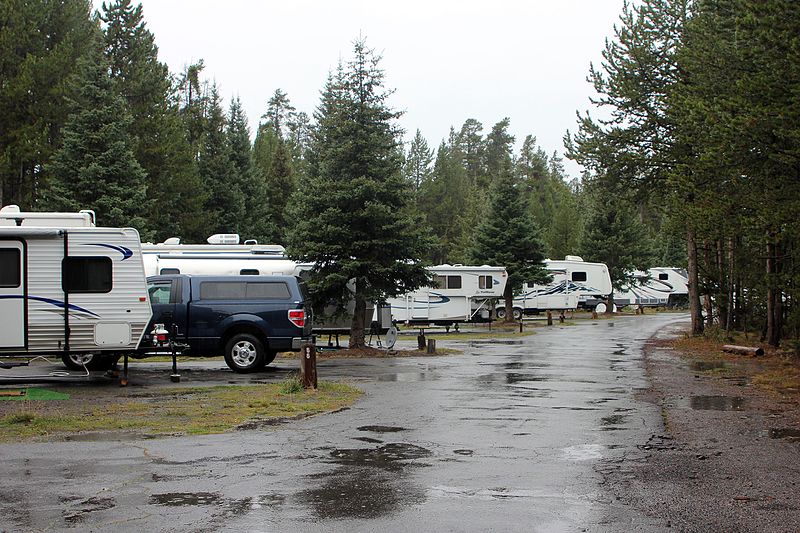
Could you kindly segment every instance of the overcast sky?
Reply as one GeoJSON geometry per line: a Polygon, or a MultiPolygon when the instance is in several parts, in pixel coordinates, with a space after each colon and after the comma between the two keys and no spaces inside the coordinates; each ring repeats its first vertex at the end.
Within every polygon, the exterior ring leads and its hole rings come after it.
{"type": "MultiPolygon", "coordinates": [[[[361,35],[382,58],[386,87],[396,89],[391,104],[405,113],[400,122],[409,141],[418,128],[434,151],[453,125],[457,130],[468,117],[481,121],[486,135],[497,121],[509,116],[518,147],[526,135],[533,134],[546,152],[564,152],[562,138],[567,130],[576,131],[575,111],[590,109],[591,86],[585,81],[591,61],[599,65],[605,38],[612,37],[624,0],[442,0],[382,2],[378,0],[289,0],[277,1],[213,0],[142,0],[145,22],[156,38],[160,58],[175,73],[199,59],[205,60],[205,76],[216,81],[228,105],[232,96],[239,95],[253,133],[266,109],[267,101],[278,87],[287,93],[294,107],[311,115],[319,101],[320,91],[331,69],[351,56],[353,41],[361,35]]],[[[580,168],[566,160],[567,172],[577,178],[580,168]]]]}

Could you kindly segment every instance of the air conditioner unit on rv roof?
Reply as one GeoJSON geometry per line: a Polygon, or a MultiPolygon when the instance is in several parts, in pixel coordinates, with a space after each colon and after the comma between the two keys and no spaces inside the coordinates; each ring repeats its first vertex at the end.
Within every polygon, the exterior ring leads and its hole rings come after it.
{"type": "Polygon", "coordinates": [[[240,239],[238,234],[214,234],[207,239],[208,244],[214,244],[227,245],[231,244],[235,245],[239,244],[240,239]]]}

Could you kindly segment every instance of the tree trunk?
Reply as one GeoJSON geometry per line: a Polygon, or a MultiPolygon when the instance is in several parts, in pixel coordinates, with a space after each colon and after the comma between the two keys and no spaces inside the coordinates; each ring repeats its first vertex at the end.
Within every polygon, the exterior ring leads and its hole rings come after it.
{"type": "Polygon", "coordinates": [[[364,282],[363,278],[356,278],[354,299],[355,303],[355,307],[352,320],[350,333],[349,348],[353,349],[366,347],[365,334],[366,300],[363,296],[363,286],[364,282]]]}
{"type": "Polygon", "coordinates": [[[735,290],[736,269],[735,256],[735,239],[731,237],[728,241],[728,269],[729,267],[727,292],[728,298],[728,308],[727,319],[725,323],[725,330],[727,335],[730,335],[735,323],[735,316],[738,311],[738,303],[735,290]]]}
{"type": "Polygon", "coordinates": [[[713,324],[713,306],[711,296],[711,290],[709,280],[713,272],[713,264],[710,257],[711,250],[709,242],[704,240],[703,243],[703,256],[705,267],[707,273],[706,280],[706,290],[703,298],[705,313],[705,327],[710,328],[713,324]]]}
{"type": "Polygon", "coordinates": [[[608,296],[607,303],[606,301],[607,307],[605,315],[606,314],[613,314],[614,312],[614,293],[613,288],[611,292],[608,296]]]}
{"type": "Polygon", "coordinates": [[[777,287],[778,261],[778,245],[773,241],[774,235],[768,234],[766,267],[767,281],[767,309],[766,340],[771,346],[779,347],[781,336],[782,307],[781,302],[781,290],[777,287]]]}
{"type": "Polygon", "coordinates": [[[513,290],[510,284],[508,282],[505,287],[503,295],[506,314],[504,321],[506,323],[514,323],[513,310],[513,290]]]}
{"type": "Polygon", "coordinates": [[[728,289],[730,281],[730,273],[726,271],[726,256],[724,246],[724,240],[721,238],[716,240],[716,264],[719,282],[717,291],[719,324],[721,329],[726,329],[727,327],[730,308],[729,290],[728,289]]]}
{"type": "Polygon", "coordinates": [[[699,280],[697,258],[697,248],[693,229],[689,228],[687,234],[688,275],[689,279],[687,284],[688,288],[692,330],[692,335],[702,335],[704,328],[699,291],[699,280]]]}

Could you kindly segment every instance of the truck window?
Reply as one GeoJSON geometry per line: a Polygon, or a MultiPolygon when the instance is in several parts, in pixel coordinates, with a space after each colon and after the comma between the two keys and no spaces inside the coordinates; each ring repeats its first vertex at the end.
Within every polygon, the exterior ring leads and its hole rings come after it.
{"type": "Polygon", "coordinates": [[[574,271],[571,276],[572,281],[579,282],[583,282],[587,281],[587,274],[586,272],[582,272],[574,271]]]}
{"type": "Polygon", "coordinates": [[[62,289],[68,293],[107,293],[111,291],[113,286],[112,263],[110,257],[81,257],[74,256],[64,258],[62,262],[62,289]]]}
{"type": "Polygon", "coordinates": [[[10,249],[0,249],[0,287],[7,288],[12,288],[19,287],[21,282],[20,261],[20,253],[19,249],[14,248],[10,249]]]}
{"type": "Polygon", "coordinates": [[[480,277],[479,275],[479,289],[491,289],[493,285],[493,283],[492,276],[485,275],[481,275],[480,277]]]}
{"type": "Polygon", "coordinates": [[[167,304],[171,303],[170,297],[171,295],[172,282],[170,281],[151,282],[148,287],[148,292],[151,304],[167,304]]]}
{"type": "Polygon", "coordinates": [[[288,285],[284,282],[227,282],[223,281],[217,282],[207,281],[200,284],[200,298],[203,300],[250,300],[273,299],[290,299],[291,295],[288,285]]]}

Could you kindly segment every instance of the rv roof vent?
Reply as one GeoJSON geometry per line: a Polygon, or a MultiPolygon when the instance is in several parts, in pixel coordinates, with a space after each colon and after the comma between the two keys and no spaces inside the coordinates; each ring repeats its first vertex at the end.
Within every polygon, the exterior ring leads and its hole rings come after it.
{"type": "Polygon", "coordinates": [[[206,239],[209,244],[227,245],[231,244],[235,245],[239,244],[239,234],[215,234],[206,239]]]}
{"type": "Polygon", "coordinates": [[[20,209],[18,205],[15,205],[11,204],[13,205],[8,205],[1,208],[0,212],[5,213],[20,213],[20,209]]]}
{"type": "Polygon", "coordinates": [[[570,261],[583,261],[582,257],[573,255],[567,255],[566,257],[565,255],[565,260],[570,261]]]}
{"type": "Polygon", "coordinates": [[[167,239],[161,244],[168,245],[179,245],[180,243],[180,238],[178,237],[172,237],[167,239]]]}
{"type": "Polygon", "coordinates": [[[257,245],[258,243],[259,242],[255,239],[248,239],[244,241],[245,246],[246,245],[257,245]]]}

